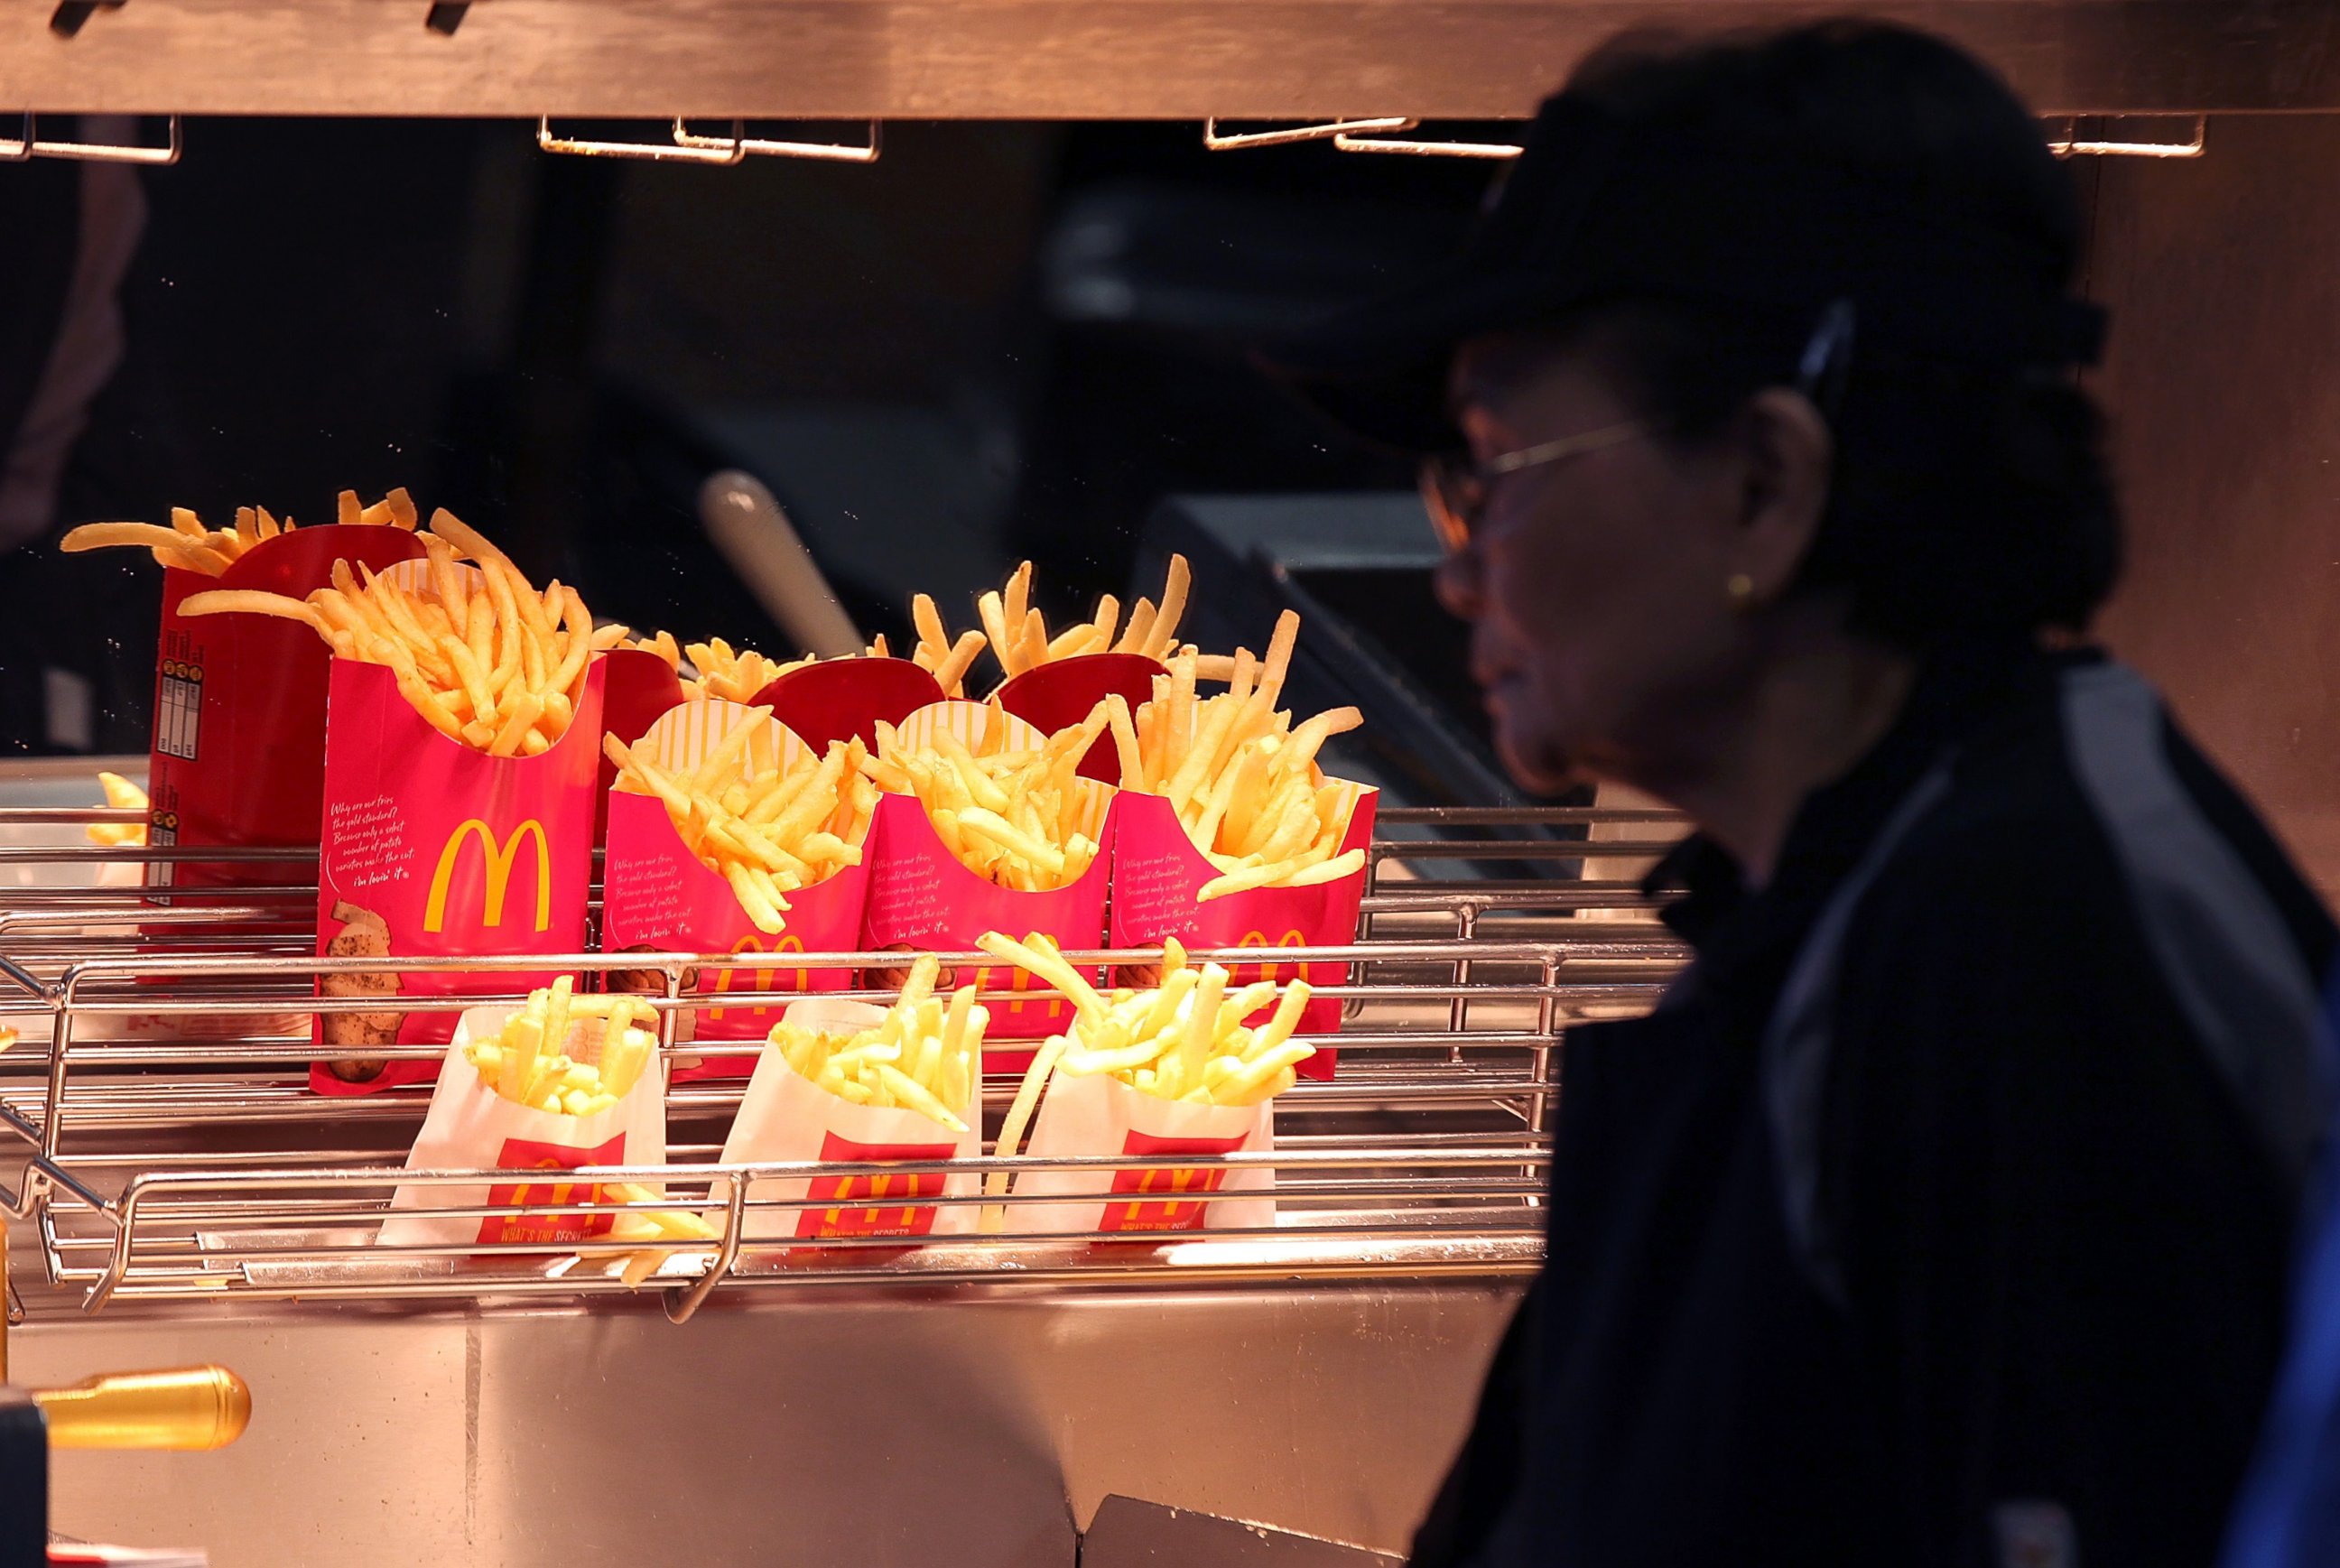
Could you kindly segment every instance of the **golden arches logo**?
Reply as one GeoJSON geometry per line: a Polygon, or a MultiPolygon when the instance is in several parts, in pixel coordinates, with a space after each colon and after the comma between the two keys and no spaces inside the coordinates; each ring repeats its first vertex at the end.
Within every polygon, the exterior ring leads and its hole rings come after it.
{"type": "Polygon", "coordinates": [[[939,1197],[946,1181],[940,1174],[879,1174],[872,1176],[837,1178],[828,1192],[815,1191],[811,1196],[830,1197],[844,1206],[822,1211],[818,1234],[827,1236],[852,1234],[924,1234],[932,1225],[932,1209],[926,1210],[922,1226],[920,1210],[913,1206],[901,1206],[896,1218],[888,1220],[889,1196],[897,1203],[905,1198],[939,1197]],[[848,1220],[848,1208],[858,1211],[858,1219],[848,1220]],[[868,1204],[853,1204],[850,1200],[867,1198],[868,1204]]]}
{"type": "MultiPolygon", "coordinates": [[[[1180,1200],[1175,1196],[1167,1202],[1132,1201],[1123,1206],[1117,1219],[1109,1216],[1104,1229],[1117,1230],[1195,1228],[1201,1225],[1204,1204],[1180,1200]]],[[[1216,1194],[1228,1176],[1225,1168],[1151,1167],[1132,1173],[1136,1178],[1133,1186],[1115,1182],[1115,1190],[1148,1194],[1216,1194]]]]}
{"type": "MultiPolygon", "coordinates": [[[[808,1181],[807,1197],[824,1206],[800,1210],[796,1235],[804,1237],[923,1236],[931,1233],[937,1212],[931,1203],[920,1204],[911,1200],[940,1198],[947,1184],[944,1173],[881,1172],[869,1175],[816,1177],[808,1181]]],[[[879,1160],[938,1160],[951,1157],[957,1150],[950,1144],[887,1146],[861,1144],[825,1131],[819,1158],[824,1162],[858,1162],[879,1160]]]]}
{"type": "MultiPolygon", "coordinates": [[[[775,987],[774,980],[782,971],[779,967],[748,969],[726,967],[718,970],[712,992],[720,995],[740,988],[738,978],[744,973],[753,975],[752,990],[759,992],[790,988],[801,994],[809,991],[809,971],[799,966],[787,971],[794,975],[794,983],[775,987]]],[[[791,935],[780,937],[768,950],[763,948],[755,934],[742,936],[729,950],[735,955],[750,952],[802,953],[807,950],[801,938],[791,935]]],[[[727,1013],[741,1010],[718,1007],[709,1010],[709,1020],[724,1017],[727,1013]]],[[[767,1005],[746,1009],[753,1017],[764,1016],[773,1010],[767,1005]]]]}
{"type": "MultiPolygon", "coordinates": [[[[537,1189],[528,1184],[518,1184],[511,1188],[509,1202],[512,1206],[529,1206],[532,1202],[542,1206],[558,1208],[571,1204],[579,1184],[572,1181],[553,1183],[540,1198],[535,1196],[537,1189]]],[[[588,1202],[598,1201],[600,1193],[598,1186],[589,1187],[588,1202]]],[[[549,1163],[538,1168],[562,1169],[568,1168],[549,1163]]]]}
{"type": "Polygon", "coordinates": [[[444,929],[445,909],[454,868],[465,841],[477,835],[485,868],[485,888],[481,909],[481,925],[493,928],[501,925],[511,871],[523,840],[532,839],[535,849],[536,897],[534,930],[541,932],[550,928],[551,909],[550,858],[545,832],[540,819],[525,819],[501,845],[491,828],[481,819],[465,819],[449,837],[439,857],[426,903],[424,930],[436,933],[444,929]]]}
{"type": "MultiPolygon", "coordinates": [[[[1304,948],[1311,945],[1302,932],[1295,928],[1288,929],[1272,942],[1264,931],[1255,929],[1245,934],[1237,945],[1243,948],[1304,948]]],[[[1262,978],[1271,981],[1280,981],[1283,978],[1282,966],[1265,965],[1262,967],[1262,978]]],[[[1294,978],[1305,982],[1309,978],[1309,966],[1304,962],[1294,966],[1294,978]]]]}
{"type": "Polygon", "coordinates": [[[1029,996],[1036,984],[1035,977],[1023,968],[997,966],[982,966],[974,970],[973,982],[985,993],[1009,992],[1016,997],[1007,1003],[1006,1011],[1010,1016],[1022,1013],[1028,1005],[1052,1009],[1061,1005],[1052,992],[1037,997],[1029,996]]]}
{"type": "MultiPolygon", "coordinates": [[[[616,1163],[623,1159],[624,1138],[621,1134],[595,1149],[558,1146],[519,1138],[507,1140],[497,1159],[500,1169],[549,1173],[547,1179],[491,1185],[487,1203],[491,1208],[556,1211],[573,1206],[600,1206],[605,1195],[599,1184],[580,1182],[570,1175],[578,1166],[616,1163]]],[[[477,1238],[483,1243],[545,1243],[563,1245],[611,1233],[616,1216],[609,1212],[539,1212],[500,1214],[483,1218],[477,1238]]]]}

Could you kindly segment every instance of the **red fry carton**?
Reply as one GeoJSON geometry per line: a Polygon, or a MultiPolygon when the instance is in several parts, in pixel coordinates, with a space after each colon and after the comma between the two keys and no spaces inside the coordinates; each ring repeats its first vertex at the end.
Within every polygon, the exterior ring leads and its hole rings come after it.
{"type": "MultiPolygon", "coordinates": [[[[1099,701],[1114,692],[1123,696],[1133,712],[1151,699],[1155,678],[1168,673],[1159,661],[1137,653],[1104,653],[1072,657],[1035,668],[1007,680],[996,694],[1004,710],[1049,735],[1085,721],[1099,701]]],[[[1120,783],[1119,754],[1109,733],[1094,743],[1080,767],[1081,775],[1109,784],[1120,783]]]]}
{"type": "MultiPolygon", "coordinates": [[[[882,795],[872,831],[871,872],[862,944],[868,949],[961,950],[973,948],[978,937],[994,929],[1019,938],[1039,931],[1067,949],[1094,948],[1103,944],[1117,789],[1084,778],[1081,831],[1100,846],[1095,862],[1069,886],[1036,893],[1002,888],[963,864],[938,836],[921,802],[912,796],[882,795]]],[[[991,999],[988,1039],[1039,1040],[1065,1030],[1074,1018],[1070,1004],[1047,993],[991,999]]],[[[938,729],[946,729],[971,748],[983,739],[995,714],[986,704],[955,700],[932,704],[906,717],[902,730],[914,747],[929,741],[938,729]]],[[[1027,972],[1013,966],[981,966],[972,983],[1012,993],[1028,992],[1036,984],[1027,972]]],[[[1031,1052],[987,1050],[983,1060],[987,1072],[1020,1071],[1030,1062],[1031,1052]]],[[[1016,730],[1015,744],[1038,747],[1046,738],[1019,719],[1000,715],[1016,730]]],[[[964,974],[951,983],[970,983],[964,974]]]]}
{"type": "MultiPolygon", "coordinates": [[[[603,732],[630,746],[649,730],[655,720],[687,700],[677,672],[659,656],[639,649],[612,649],[601,657],[607,669],[603,732]]],[[[605,754],[600,763],[597,790],[597,837],[606,829],[609,790],[616,777],[617,767],[605,754]]]]}
{"type": "MultiPolygon", "coordinates": [[[[561,1247],[610,1235],[615,1214],[560,1214],[457,1217],[434,1211],[488,1206],[548,1206],[600,1201],[599,1186],[575,1183],[560,1174],[588,1166],[665,1165],[667,1157],[664,1077],[653,1065],[613,1107],[586,1117],[553,1114],[505,1098],[481,1079],[464,1051],[471,1038],[498,1034],[517,1007],[470,1008],[461,1015],[420,1134],[405,1163],[408,1170],[489,1169],[553,1174],[471,1185],[401,1185],[376,1245],[457,1246],[478,1243],[539,1243],[561,1247]]],[[[577,1060],[594,1060],[599,1020],[574,1024],[563,1047],[577,1060]]]]}
{"type": "MultiPolygon", "coordinates": [[[[954,1107],[966,1130],[956,1132],[916,1110],[860,1106],[821,1088],[791,1067],[779,1049],[767,1049],[758,1063],[722,1153],[723,1163],[970,1160],[981,1156],[980,1083],[970,1078],[967,1103],[954,1107]]],[[[974,1231],[977,1206],[970,1201],[937,1205],[915,1199],[974,1199],[978,1179],[973,1173],[920,1173],[892,1176],[796,1178],[753,1186],[750,1200],[835,1199],[834,1206],[797,1209],[750,1206],[746,1212],[745,1238],[750,1241],[858,1237],[919,1238],[974,1231]]],[[[812,997],[788,1006],[788,1021],[825,1033],[852,1033],[882,1022],[886,1009],[867,1004],[812,997]]],[[[718,1202],[728,1199],[728,1184],[719,1184],[711,1196],[718,1202]]]]}
{"type": "MultiPolygon", "coordinates": [[[[1275,1224],[1271,1168],[1216,1166],[1029,1170],[1016,1176],[1015,1196],[1066,1199],[1008,1206],[1006,1230],[1047,1233],[1172,1233],[1225,1227],[1268,1227],[1275,1224]]],[[[1050,1083],[1026,1154],[1046,1159],[1118,1154],[1153,1157],[1265,1151],[1274,1147],[1272,1097],[1252,1106],[1198,1105],[1162,1099],[1136,1089],[1110,1074],[1057,1075],[1050,1083]]]]}
{"type": "MultiPolygon", "coordinates": [[[[612,789],[608,804],[609,825],[604,871],[603,946],[606,952],[792,953],[857,950],[870,875],[868,861],[838,869],[820,882],[787,893],[786,930],[769,937],[752,922],[726,880],[686,848],[663,802],[652,796],[612,789]]],[[[749,769],[759,772],[817,760],[802,739],[745,706],[712,699],[683,704],[660,717],[640,739],[650,761],[670,770],[688,771],[739,726],[756,726],[746,750],[749,769]]],[[[814,992],[851,988],[853,970],[779,968],[713,970],[699,984],[700,992],[796,990],[814,992]]],[[[780,1016],[778,1007],[717,1006],[696,1013],[694,1040],[763,1040],[780,1016]]],[[[678,1067],[677,1080],[708,1077],[746,1077],[757,1067],[756,1057],[750,1054],[707,1058],[693,1067],[678,1067]]]]}
{"type": "MultiPolygon", "coordinates": [[[[585,943],[605,670],[598,657],[590,663],[572,719],[559,740],[538,757],[497,758],[446,738],[408,703],[386,666],[333,660],[328,715],[317,944],[320,957],[444,957],[581,952],[585,943]]],[[[445,1043],[455,1027],[453,1013],[396,1011],[396,996],[507,995],[550,984],[550,971],[328,976],[320,983],[322,995],[381,997],[383,1010],[320,1015],[319,1043],[350,1046],[356,1058],[367,1045],[445,1043]]],[[[438,1067],[425,1061],[395,1061],[354,1082],[322,1060],[312,1067],[312,1087],[325,1094],[360,1094],[432,1078],[438,1067]]]]}
{"type": "MultiPolygon", "coordinates": [[[[1200,888],[1222,872],[1195,845],[1167,799],[1124,790],[1111,851],[1114,862],[1110,946],[1154,947],[1168,937],[1197,948],[1334,947],[1353,942],[1367,871],[1314,886],[1259,888],[1199,902],[1200,888]]],[[[1300,979],[1316,987],[1345,984],[1347,965],[1321,963],[1230,965],[1231,985],[1300,979]]],[[[1354,793],[1339,853],[1370,843],[1379,791],[1350,785],[1354,793]]],[[[1300,1034],[1332,1035],[1341,1027],[1341,1002],[1313,997],[1302,1014],[1300,1034]]],[[[1337,1052],[1322,1043],[1295,1070],[1304,1078],[1331,1078],[1337,1052]]]]}
{"type": "Polygon", "coordinates": [[[771,707],[775,719],[823,754],[830,742],[857,737],[874,748],[878,722],[898,723],[915,710],[943,700],[944,694],[931,673],[911,661],[898,659],[848,658],[813,662],[775,678],[758,693],[752,705],[771,707]]]}
{"type": "MultiPolygon", "coordinates": [[[[331,525],[301,530],[263,541],[239,556],[219,578],[173,567],[164,572],[150,772],[153,846],[306,846],[319,842],[330,650],[312,630],[296,621],[250,614],[184,617],[179,608],[191,594],[215,590],[257,590],[301,597],[327,585],[337,559],[382,570],[425,553],[415,535],[392,526],[331,525]]],[[[157,863],[149,866],[150,885],[216,887],[306,881],[306,868],[293,863],[157,863]]]]}

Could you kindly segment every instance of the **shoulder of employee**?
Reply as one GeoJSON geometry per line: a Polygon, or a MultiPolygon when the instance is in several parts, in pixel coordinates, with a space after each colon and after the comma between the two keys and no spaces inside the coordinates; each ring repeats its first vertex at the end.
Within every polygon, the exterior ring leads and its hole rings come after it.
{"type": "Polygon", "coordinates": [[[2298,1174],[2277,1097],[2302,1069],[2297,1041],[2267,1019],[2329,968],[2334,928],[2268,833],[2130,673],[2103,660],[2075,660],[1957,748],[1948,791],[1885,865],[1849,923],[1839,983],[1819,1178],[1841,1225],[1845,1285],[1883,1401],[1880,1428],[1899,1449],[1911,1521],[1938,1540],[1988,1535],[2009,1500],[2038,1499],[2102,1561],[2149,1563],[2208,1561],[2276,1358],[2298,1174]]]}

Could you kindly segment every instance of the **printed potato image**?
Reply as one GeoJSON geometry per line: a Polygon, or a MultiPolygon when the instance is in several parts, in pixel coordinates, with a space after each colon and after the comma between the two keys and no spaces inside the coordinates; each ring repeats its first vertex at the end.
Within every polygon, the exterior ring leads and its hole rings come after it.
{"type": "MultiPolygon", "coordinates": [[[[336,904],[332,913],[342,927],[327,946],[328,958],[388,958],[392,949],[388,926],[380,915],[345,901],[336,904]]],[[[323,1016],[323,1038],[327,1044],[341,1046],[383,1046],[394,1043],[403,1014],[397,1012],[344,1012],[323,1016]]],[[[395,996],[400,988],[397,977],[391,973],[345,973],[324,977],[322,986],[323,995],[335,997],[395,996]]],[[[352,1058],[329,1062],[330,1071],[345,1081],[364,1082],[380,1075],[385,1064],[381,1058],[352,1058]]]]}
{"type": "MultiPolygon", "coordinates": [[[[615,969],[609,972],[605,987],[610,991],[663,997],[667,993],[667,979],[663,970],[652,968],[639,969],[615,969]]],[[[620,949],[626,953],[648,953],[662,951],[653,943],[635,943],[620,949]]],[[[693,968],[683,970],[680,986],[686,991],[696,987],[698,970],[693,968]]]]}

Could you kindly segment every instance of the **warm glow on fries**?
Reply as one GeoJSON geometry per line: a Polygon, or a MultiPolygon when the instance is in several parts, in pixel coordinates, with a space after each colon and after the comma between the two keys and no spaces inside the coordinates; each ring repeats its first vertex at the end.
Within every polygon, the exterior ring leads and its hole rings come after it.
{"type": "Polygon", "coordinates": [[[1329,710],[1293,727],[1290,713],[1278,707],[1297,634],[1298,616],[1288,610],[1280,619],[1264,661],[1240,649],[1228,663],[1229,690],[1205,699],[1195,694],[1205,662],[1189,650],[1172,658],[1169,675],[1155,678],[1154,698],[1131,715],[1119,697],[1108,699],[1109,726],[1121,761],[1123,788],[1168,799],[1193,841],[1223,872],[1200,889],[1203,901],[1260,887],[1306,885],[1338,879],[1363,868],[1363,850],[1339,851],[1353,800],[1343,786],[1324,781],[1314,764],[1325,739],[1360,726],[1363,715],[1353,706],[1329,710]]]}
{"type": "MultiPolygon", "coordinates": [[[[85,838],[93,844],[104,847],[144,847],[148,842],[148,824],[141,822],[133,824],[93,823],[84,828],[85,838]]],[[[146,790],[119,774],[101,770],[97,776],[110,809],[147,810],[150,803],[146,790]]]]}
{"type": "MultiPolygon", "coordinates": [[[[604,752],[618,768],[615,789],[659,798],[687,849],[729,883],[743,909],[760,930],[774,936],[786,929],[787,893],[819,882],[844,867],[859,864],[878,791],[863,772],[868,750],[858,739],[832,743],[824,758],[799,754],[795,767],[751,773],[747,760],[752,723],[742,723],[731,730],[694,769],[674,771],[659,767],[640,741],[630,748],[613,736],[604,737],[604,752]]],[[[770,716],[768,708],[751,710],[759,719],[770,716]]]]}
{"type": "Polygon", "coordinates": [[[1164,660],[1183,650],[1175,636],[1186,604],[1191,572],[1184,555],[1171,556],[1161,606],[1143,597],[1133,606],[1125,626],[1121,622],[1119,602],[1113,595],[1103,596],[1092,620],[1074,622],[1052,634],[1041,611],[1028,603],[1033,563],[1023,561],[1002,591],[987,591],[978,600],[978,613],[1005,677],[1009,678],[1063,659],[1107,651],[1135,653],[1164,660]]]}
{"type": "Polygon", "coordinates": [[[649,653],[662,660],[670,670],[679,673],[682,650],[670,632],[662,630],[650,637],[637,638],[631,637],[624,638],[615,645],[619,648],[649,653]]]}
{"type": "MultiPolygon", "coordinates": [[[[218,576],[241,555],[263,541],[297,528],[289,517],[281,523],[264,508],[238,508],[233,528],[209,529],[191,509],[173,508],[170,527],[137,522],[97,522],[71,529],[60,542],[64,551],[77,552],[109,547],[148,548],[158,564],[218,576]]],[[[396,527],[411,531],[417,528],[419,517],[408,491],[399,487],[371,506],[362,506],[354,491],[342,491],[338,499],[338,522],[396,527]]]]}
{"type": "MultiPolygon", "coordinates": [[[[428,553],[423,583],[409,587],[397,571],[383,573],[335,561],[332,584],[300,599],[253,590],[211,590],[191,596],[181,604],[181,614],[258,613],[301,620],[318,631],[338,656],[388,666],[410,705],[447,737],[497,757],[540,755],[564,733],[575,712],[591,657],[626,636],[622,626],[596,630],[580,594],[556,581],[540,592],[495,546],[442,509],[421,537],[428,553]]],[[[345,511],[356,498],[344,491],[345,511]]]]}
{"type": "Polygon", "coordinates": [[[656,1011],[640,997],[623,994],[578,996],[565,975],[550,987],[533,991],[492,1039],[469,1041],[464,1053],[483,1081],[502,1098],[550,1114],[589,1116],[613,1108],[657,1060],[656,1011]],[[566,1049],[573,1026],[595,1024],[578,1042],[591,1059],[575,1059],[566,1049]]]}
{"type": "Polygon", "coordinates": [[[918,641],[910,657],[912,661],[934,675],[946,698],[962,697],[966,673],[988,643],[985,632],[970,630],[951,638],[931,597],[921,592],[913,599],[912,611],[918,641]]]}
{"type": "Polygon", "coordinates": [[[720,637],[687,645],[681,650],[698,676],[682,681],[686,696],[694,700],[719,699],[748,705],[778,676],[816,662],[809,656],[781,663],[750,649],[735,649],[720,637]]]}
{"type": "Polygon", "coordinates": [[[938,837],[963,865],[1003,887],[1027,891],[1056,889],[1077,880],[1095,860],[1099,846],[1081,829],[1087,800],[1076,770],[1090,747],[1105,731],[1107,718],[1102,704],[1090,719],[1031,746],[1016,746],[1006,716],[995,710],[982,738],[971,747],[938,728],[931,748],[916,748],[896,726],[879,724],[878,750],[867,769],[882,789],[919,799],[938,837]]]}
{"type": "MultiPolygon", "coordinates": [[[[1119,989],[1102,997],[1066,962],[1052,939],[1036,933],[1020,942],[994,931],[977,941],[983,952],[1027,970],[1073,1004],[1079,1014],[1071,1030],[1048,1041],[1036,1055],[1002,1125],[996,1153],[1014,1155],[1052,1074],[1110,1074],[1137,1091],[1165,1100],[1201,1105],[1249,1106],[1292,1087],[1297,1065],[1314,1054],[1314,1047],[1290,1040],[1312,993],[1305,981],[1256,983],[1230,991],[1228,971],[1216,963],[1189,968],[1184,948],[1174,939],[1166,941],[1159,987],[1144,990],[1119,989]],[[1252,1028],[1242,1021],[1274,1002],[1276,1010],[1265,1023],[1252,1028]]],[[[1004,1175],[995,1174],[986,1189],[994,1197],[1006,1190],[1004,1175]]]]}
{"type": "Polygon", "coordinates": [[[957,1111],[968,1105],[979,1073],[979,1057],[989,1011],[975,1002],[975,987],[960,987],[946,1003],[932,994],[940,969],[931,954],[917,958],[897,1002],[878,1023],[849,1035],[829,1034],[780,1022],[768,1037],[796,1072],[827,1092],[862,1106],[914,1110],[957,1135],[969,1131],[957,1111]]]}
{"type": "MultiPolygon", "coordinates": [[[[658,1046],[654,1009],[640,998],[624,994],[577,995],[564,975],[550,987],[533,991],[492,1040],[470,1040],[464,1053],[482,1082],[502,1098],[549,1114],[586,1116],[611,1110],[650,1072],[656,1088],[658,1046]],[[587,1059],[572,1057],[566,1048],[573,1033],[587,1059]]],[[[615,1217],[610,1234],[616,1240],[640,1243],[714,1241],[719,1234],[700,1217],[677,1211],[629,1209],[615,1217]]],[[[668,1255],[664,1248],[655,1248],[629,1255],[620,1275],[630,1286],[639,1286],[668,1255]]],[[[600,1186],[602,1198],[635,1205],[665,1201],[647,1187],[623,1183],[600,1186]]]]}

